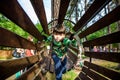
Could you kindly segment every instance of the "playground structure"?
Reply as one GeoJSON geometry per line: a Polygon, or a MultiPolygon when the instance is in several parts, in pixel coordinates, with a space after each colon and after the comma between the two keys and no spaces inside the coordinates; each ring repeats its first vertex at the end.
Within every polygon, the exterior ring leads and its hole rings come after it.
{"type": "MultiPolygon", "coordinates": [[[[0,45],[2,46],[6,46],[18,48],[31,49],[41,51],[40,55],[36,55],[29,57],[22,58],[18,59],[8,60],[2,61],[4,60],[0,60],[0,79],[3,80],[9,77],[19,71],[32,64],[33,66],[29,69],[22,75],[16,80],[32,80],[30,79],[40,80],[44,77],[40,72],[40,67],[43,62],[45,62],[45,57],[42,57],[41,53],[45,53],[45,50],[42,50],[42,47],[39,47],[40,45],[36,43],[36,44],[33,43],[28,40],[17,35],[5,29],[1,28],[0,29],[0,39],[0,45]],[[4,33],[4,37],[3,35],[4,33]]],[[[120,73],[116,71],[114,71],[92,63],[92,58],[95,58],[108,61],[120,63],[120,56],[119,52],[97,52],[85,51],[85,56],[90,57],[90,61],[85,61],[82,70],[78,76],[75,80],[101,80],[119,80],[120,78],[120,73]]],[[[75,25],[73,28],[75,31],[76,32],[81,31],[78,35],[80,39],[81,39],[111,24],[119,20],[120,20],[120,5],[119,5],[109,13],[99,20],[92,25],[87,28],[87,29],[82,31],[82,30],[87,23],[105,7],[111,0],[95,0],[85,13],[75,25]]],[[[18,25],[23,29],[29,33],[40,41],[42,41],[44,38],[35,27],[29,18],[21,7],[18,3],[17,0],[10,0],[12,1],[6,0],[1,0],[0,3],[0,13],[2,13],[4,15],[9,19],[18,25]]],[[[86,47],[90,47],[103,45],[116,43],[120,43],[120,41],[119,34],[120,36],[120,31],[118,31],[113,33],[112,33],[95,39],[83,42],[82,43],[84,48],[86,47]]],[[[45,11],[43,3],[43,0],[30,0],[39,19],[42,26],[43,30],[46,34],[49,34],[45,11]]],[[[65,21],[64,20],[69,4],[70,0],[61,0],[60,5],[58,20],[58,23],[56,24],[61,24],[65,21]]],[[[73,63],[74,64],[76,63],[77,59],[77,55],[73,54],[69,49],[69,57],[73,63]]],[[[51,63],[50,62],[46,62],[46,69],[49,69],[49,71],[53,71],[53,69],[52,67],[50,68],[51,63]]],[[[68,48],[71,49],[77,53],[78,53],[79,50],[71,46],[68,48]]]]}

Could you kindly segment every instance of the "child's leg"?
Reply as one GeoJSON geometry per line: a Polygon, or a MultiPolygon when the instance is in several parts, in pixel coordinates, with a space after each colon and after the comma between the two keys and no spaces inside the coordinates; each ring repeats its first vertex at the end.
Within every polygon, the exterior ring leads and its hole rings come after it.
{"type": "Polygon", "coordinates": [[[52,57],[54,62],[55,72],[56,76],[56,80],[62,80],[62,66],[60,58],[54,53],[52,53],[52,57]]]}
{"type": "Polygon", "coordinates": [[[64,59],[62,62],[62,73],[65,73],[66,71],[67,59],[66,55],[64,59]]]}

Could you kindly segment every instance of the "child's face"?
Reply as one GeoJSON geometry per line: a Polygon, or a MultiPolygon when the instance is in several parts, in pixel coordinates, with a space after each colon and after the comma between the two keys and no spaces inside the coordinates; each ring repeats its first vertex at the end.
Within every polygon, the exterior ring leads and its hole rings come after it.
{"type": "Polygon", "coordinates": [[[57,42],[61,41],[65,38],[65,34],[54,34],[54,36],[53,34],[54,38],[57,42]]]}

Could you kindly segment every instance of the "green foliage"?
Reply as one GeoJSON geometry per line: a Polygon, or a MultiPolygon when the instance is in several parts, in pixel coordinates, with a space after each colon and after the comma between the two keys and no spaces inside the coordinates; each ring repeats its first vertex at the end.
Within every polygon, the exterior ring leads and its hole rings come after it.
{"type": "Polygon", "coordinates": [[[86,39],[91,40],[102,36],[107,33],[103,30],[107,30],[105,29],[107,28],[103,29],[94,33],[91,34],[86,37],[88,38],[86,39]]]}
{"type": "MultiPolygon", "coordinates": [[[[70,71],[66,72],[68,73],[63,74],[62,79],[63,80],[74,80],[78,75],[79,71],[76,72],[76,70],[72,70],[70,71]]],[[[55,80],[55,74],[47,72],[49,73],[46,74],[47,80],[55,80]]]]}
{"type": "Polygon", "coordinates": [[[68,30],[68,32],[71,32],[75,33],[75,30],[74,32],[73,27],[74,25],[70,22],[66,20],[65,19],[64,24],[68,30]]]}
{"type": "MultiPolygon", "coordinates": [[[[97,38],[108,34],[108,27],[106,27],[94,33],[87,36],[88,41],[89,40],[92,40],[97,38]]],[[[110,28],[111,33],[113,33],[117,31],[117,22],[113,23],[109,26],[110,28]]],[[[115,43],[113,44],[112,45],[113,49],[114,48],[118,47],[118,45],[119,44],[115,43]]]]}
{"type": "Polygon", "coordinates": [[[115,71],[120,72],[120,70],[117,69],[117,68],[119,64],[120,63],[112,62],[109,61],[96,59],[92,62],[96,64],[104,67],[115,71]]]}
{"type": "Polygon", "coordinates": [[[24,38],[27,38],[29,34],[29,33],[26,32],[21,28],[14,23],[12,22],[1,14],[0,15],[0,27],[4,28],[10,31],[19,35],[24,38]]]}
{"type": "MultiPolygon", "coordinates": [[[[29,33],[25,31],[14,23],[1,14],[0,15],[0,27],[4,28],[14,33],[15,33],[20,36],[27,39],[27,38],[30,34],[29,33]]],[[[43,35],[48,36],[43,32],[41,31],[43,31],[43,30],[42,26],[38,23],[34,25],[36,26],[36,27],[40,33],[42,32],[42,36],[43,35]]],[[[33,37],[33,42],[37,42],[37,39],[33,37]]]]}
{"type": "MultiPolygon", "coordinates": [[[[87,39],[90,40],[103,36],[108,34],[108,27],[106,27],[98,31],[87,36],[87,39]]],[[[113,23],[110,25],[111,33],[115,32],[116,30],[117,32],[117,23],[115,23],[117,22],[113,23]]]]}
{"type": "MultiPolygon", "coordinates": [[[[0,14],[0,27],[1,27],[10,31],[22,37],[27,39],[30,34],[29,33],[25,31],[14,23],[5,17],[4,15],[0,14]]],[[[35,23],[36,28],[38,29],[40,33],[42,32],[42,36],[43,35],[48,36],[43,32],[41,31],[43,31],[43,29],[41,25],[39,24],[41,23],[37,23],[36,25],[35,23]]],[[[35,42],[39,41],[37,39],[33,37],[33,42],[37,43],[35,42]]],[[[0,49],[8,48],[6,47],[4,47],[0,46],[0,49]]]]}
{"type": "Polygon", "coordinates": [[[119,44],[115,43],[111,45],[115,48],[118,48],[119,44]]]}
{"type": "Polygon", "coordinates": [[[111,33],[115,32],[116,30],[117,32],[117,28],[118,24],[117,26],[118,23],[116,22],[110,25],[111,29],[111,33]]]}
{"type": "Polygon", "coordinates": [[[44,30],[43,29],[40,23],[38,23],[37,22],[36,27],[39,31],[40,33],[44,30]]]}
{"type": "Polygon", "coordinates": [[[43,29],[40,23],[38,23],[37,22],[36,27],[41,34],[45,36],[49,36],[47,34],[46,35],[44,31],[43,33],[43,29]]]}
{"type": "Polygon", "coordinates": [[[4,16],[1,14],[0,15],[0,22],[5,22],[9,20],[4,16]]]}
{"type": "MultiPolygon", "coordinates": [[[[29,33],[26,32],[14,23],[12,22],[4,16],[1,14],[0,15],[0,27],[1,27],[10,31],[17,34],[18,35],[24,38],[27,38],[29,34],[29,33]]],[[[4,50],[2,49],[9,50],[14,48],[0,46],[0,49],[4,50]]]]}
{"type": "Polygon", "coordinates": [[[70,70],[72,71],[68,71],[68,72],[64,74],[62,79],[65,80],[74,80],[78,75],[75,70],[70,70]]]}

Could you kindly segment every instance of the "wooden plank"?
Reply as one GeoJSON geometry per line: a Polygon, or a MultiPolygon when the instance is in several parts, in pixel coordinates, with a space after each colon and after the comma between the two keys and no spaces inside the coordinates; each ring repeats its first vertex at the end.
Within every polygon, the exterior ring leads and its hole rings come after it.
{"type": "Polygon", "coordinates": [[[43,28],[43,30],[46,34],[50,34],[49,33],[47,22],[46,15],[44,7],[43,0],[30,0],[37,15],[39,20],[40,20],[40,22],[43,28]]]}
{"type": "Polygon", "coordinates": [[[39,41],[43,40],[43,37],[42,36],[34,25],[31,21],[30,19],[24,11],[20,6],[17,1],[18,0],[10,0],[12,1],[6,0],[0,0],[0,12],[8,18],[19,26],[26,31],[35,37],[39,40],[41,40],[39,41]]]}
{"type": "Polygon", "coordinates": [[[79,76],[80,80],[92,80],[82,72],[79,74],[79,76]]]}
{"type": "Polygon", "coordinates": [[[109,61],[117,62],[120,63],[120,53],[110,52],[85,52],[85,56],[87,56],[93,58],[101,59],[109,61]]]}
{"type": "Polygon", "coordinates": [[[98,74],[91,70],[85,67],[83,67],[82,70],[86,75],[87,76],[91,77],[93,80],[109,80],[103,76],[98,74]]]}
{"type": "Polygon", "coordinates": [[[69,46],[70,50],[71,48],[77,55],[79,52],[80,51],[76,48],[72,46],[69,46]]]}
{"type": "Polygon", "coordinates": [[[60,5],[59,13],[58,20],[58,24],[62,24],[67,11],[70,1],[71,0],[61,0],[60,5]]]}
{"type": "Polygon", "coordinates": [[[79,29],[85,27],[83,26],[87,24],[85,23],[88,23],[100,10],[101,12],[101,9],[105,7],[105,5],[109,3],[111,0],[95,0],[93,3],[85,13],[80,19],[77,23],[73,28],[75,31],[78,31],[79,29]]]}
{"type": "Polygon", "coordinates": [[[112,33],[108,35],[94,39],[95,40],[90,40],[83,43],[83,45],[84,47],[93,46],[106,45],[106,44],[119,43],[120,42],[120,38],[118,38],[120,35],[120,31],[114,33],[112,33]]]}
{"type": "Polygon", "coordinates": [[[68,54],[67,54],[72,61],[74,65],[75,64],[78,58],[76,57],[78,56],[73,53],[72,52],[69,48],[68,50],[68,54]]]}
{"type": "MultiPolygon", "coordinates": [[[[29,70],[24,73],[18,78],[15,80],[34,80],[35,77],[40,74],[40,62],[38,62],[34,65],[29,69],[27,69],[29,70]]],[[[41,76],[40,76],[38,77],[43,77],[41,76]]]]}
{"type": "Polygon", "coordinates": [[[85,61],[84,64],[86,66],[90,69],[92,69],[101,74],[102,74],[107,77],[113,80],[119,80],[120,78],[120,73],[106,68],[102,67],[92,63],[85,61]]]}
{"type": "Polygon", "coordinates": [[[94,24],[92,25],[84,31],[78,35],[80,36],[78,37],[82,38],[90,34],[103,28],[111,24],[112,23],[117,21],[120,20],[120,14],[119,16],[120,12],[120,4],[119,6],[115,8],[115,9],[105,16],[99,20],[94,24]]]}
{"type": "Polygon", "coordinates": [[[4,60],[5,61],[1,60],[0,61],[0,80],[3,80],[14,74],[22,69],[23,69],[28,66],[30,66],[30,65],[35,63],[40,60],[40,59],[39,55],[37,55],[35,56],[27,57],[18,59],[4,60]]]}
{"type": "Polygon", "coordinates": [[[36,46],[30,41],[21,37],[16,34],[14,34],[14,33],[9,31],[5,29],[0,27],[0,39],[1,37],[0,41],[0,45],[3,46],[14,47],[28,49],[36,49],[36,46]]]}

